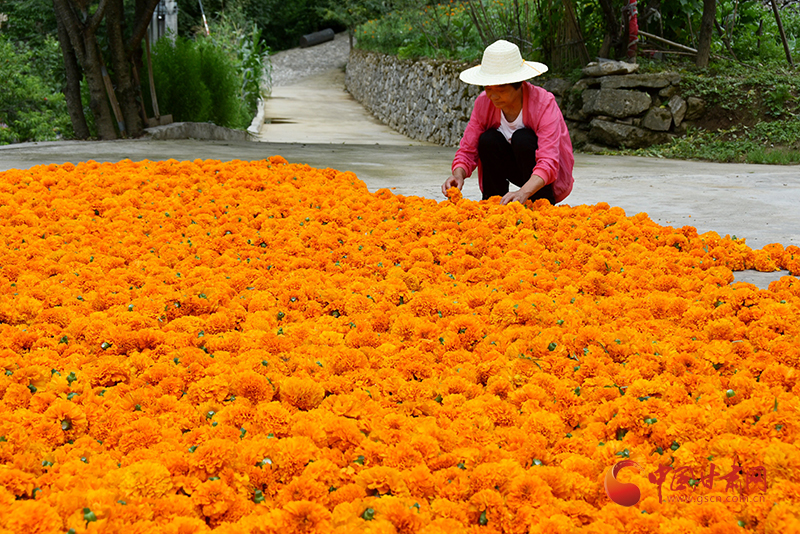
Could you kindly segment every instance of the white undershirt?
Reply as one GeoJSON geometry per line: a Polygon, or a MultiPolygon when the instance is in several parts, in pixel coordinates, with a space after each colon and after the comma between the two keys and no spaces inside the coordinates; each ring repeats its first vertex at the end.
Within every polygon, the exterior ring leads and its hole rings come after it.
{"type": "Polygon", "coordinates": [[[498,129],[499,132],[502,133],[509,143],[511,142],[511,137],[515,131],[521,129],[525,128],[522,118],[523,114],[521,109],[519,113],[514,122],[508,122],[504,114],[501,110],[501,123],[498,129]]]}

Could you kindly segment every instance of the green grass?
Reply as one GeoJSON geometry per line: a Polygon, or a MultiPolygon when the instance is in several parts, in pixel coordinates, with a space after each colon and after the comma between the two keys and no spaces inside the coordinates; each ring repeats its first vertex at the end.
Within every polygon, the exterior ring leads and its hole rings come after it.
{"type": "Polygon", "coordinates": [[[628,155],[680,159],[692,159],[719,162],[787,165],[800,163],[800,152],[794,142],[800,138],[800,120],[793,119],[789,121],[762,122],[750,128],[738,127],[718,132],[702,130],[691,130],[684,136],[674,138],[670,143],[639,149],[606,150],[605,154],[628,155]]]}

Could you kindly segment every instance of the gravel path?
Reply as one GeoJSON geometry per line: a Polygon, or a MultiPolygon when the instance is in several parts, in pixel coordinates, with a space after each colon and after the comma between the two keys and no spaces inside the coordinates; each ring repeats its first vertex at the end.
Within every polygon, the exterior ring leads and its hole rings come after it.
{"type": "Polygon", "coordinates": [[[344,68],[348,60],[350,48],[348,35],[345,31],[335,35],[334,40],[306,48],[295,48],[279,52],[271,56],[272,70],[272,87],[291,85],[304,78],[331,70],[344,68]]]}

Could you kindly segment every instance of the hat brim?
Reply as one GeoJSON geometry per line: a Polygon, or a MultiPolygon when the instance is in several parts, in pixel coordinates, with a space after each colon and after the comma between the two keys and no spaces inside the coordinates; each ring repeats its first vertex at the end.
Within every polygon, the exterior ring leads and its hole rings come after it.
{"type": "Polygon", "coordinates": [[[459,78],[464,82],[469,84],[482,86],[499,85],[514,83],[523,81],[540,75],[548,71],[548,67],[541,63],[530,61],[523,61],[522,65],[515,71],[507,73],[493,75],[482,72],[481,65],[476,66],[461,72],[459,78]]]}

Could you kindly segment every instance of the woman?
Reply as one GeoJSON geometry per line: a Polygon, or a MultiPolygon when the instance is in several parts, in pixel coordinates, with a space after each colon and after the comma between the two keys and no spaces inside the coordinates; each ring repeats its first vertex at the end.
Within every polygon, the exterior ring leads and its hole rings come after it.
{"type": "Polygon", "coordinates": [[[500,39],[485,49],[481,65],[462,71],[459,78],[466,83],[484,86],[486,90],[477,97],[472,114],[452,165],[452,175],[443,183],[442,190],[444,194],[451,187],[462,188],[465,180],[477,166],[480,187],[484,200],[494,196],[501,196],[501,204],[546,198],[552,205],[563,200],[572,190],[574,160],[569,132],[553,94],[526,81],[547,71],[547,66],[540,63],[523,61],[517,45],[500,39]],[[509,182],[521,187],[518,191],[509,192],[509,182]]]}

